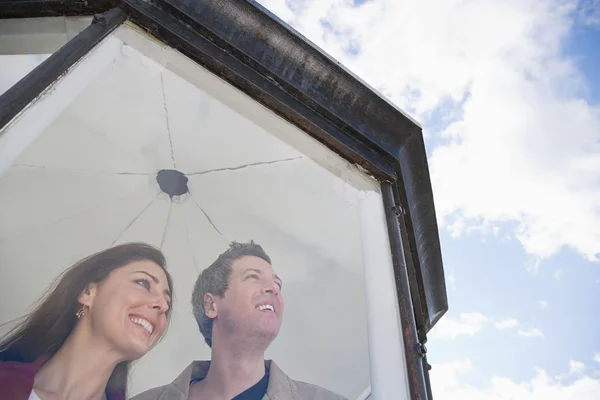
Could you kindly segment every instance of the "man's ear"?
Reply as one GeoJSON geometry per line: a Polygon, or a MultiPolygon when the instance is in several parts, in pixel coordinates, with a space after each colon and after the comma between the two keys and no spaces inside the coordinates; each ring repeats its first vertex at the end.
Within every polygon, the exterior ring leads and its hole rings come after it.
{"type": "Polygon", "coordinates": [[[95,283],[90,283],[80,294],[77,299],[79,303],[90,308],[92,305],[97,292],[97,284],[95,283]]]}
{"type": "Polygon", "coordinates": [[[203,297],[205,314],[211,319],[216,317],[217,315],[217,305],[215,301],[215,296],[209,293],[205,293],[204,298],[203,297]]]}

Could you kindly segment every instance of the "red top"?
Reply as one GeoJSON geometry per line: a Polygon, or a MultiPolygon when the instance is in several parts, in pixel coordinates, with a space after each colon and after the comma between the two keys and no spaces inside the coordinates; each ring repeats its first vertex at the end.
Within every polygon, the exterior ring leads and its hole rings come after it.
{"type": "MultiPolygon", "coordinates": [[[[35,375],[41,366],[46,360],[46,357],[41,357],[32,363],[28,363],[13,361],[0,361],[0,398],[4,399],[19,400],[28,400],[33,388],[35,375]]],[[[124,396],[117,388],[106,387],[106,395],[108,400],[125,400],[124,396]]]]}

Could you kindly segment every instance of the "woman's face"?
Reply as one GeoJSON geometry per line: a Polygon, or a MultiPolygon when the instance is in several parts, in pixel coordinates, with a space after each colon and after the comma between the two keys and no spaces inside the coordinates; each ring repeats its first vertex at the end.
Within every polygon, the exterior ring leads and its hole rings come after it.
{"type": "Polygon", "coordinates": [[[122,360],[135,360],[146,354],[164,333],[167,323],[167,314],[171,301],[171,293],[164,270],[152,261],[136,261],[112,271],[106,279],[99,283],[90,285],[86,291],[80,296],[79,301],[88,307],[81,321],[89,323],[93,337],[107,344],[110,350],[116,352],[122,360]]]}

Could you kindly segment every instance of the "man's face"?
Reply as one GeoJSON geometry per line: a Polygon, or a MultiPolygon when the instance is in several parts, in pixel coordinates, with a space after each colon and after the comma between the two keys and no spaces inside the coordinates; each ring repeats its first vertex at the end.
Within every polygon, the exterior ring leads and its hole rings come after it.
{"type": "Polygon", "coordinates": [[[219,333],[247,338],[264,339],[269,342],[275,339],[279,331],[283,317],[284,303],[281,293],[281,280],[275,273],[271,265],[259,257],[251,256],[245,256],[232,263],[228,286],[222,298],[213,296],[215,317],[214,323],[219,325],[219,333]]]}

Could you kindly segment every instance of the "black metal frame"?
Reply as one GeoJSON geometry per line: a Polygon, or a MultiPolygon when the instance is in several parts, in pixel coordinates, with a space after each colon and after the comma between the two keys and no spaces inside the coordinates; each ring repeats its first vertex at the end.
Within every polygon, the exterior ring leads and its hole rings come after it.
{"type": "Polygon", "coordinates": [[[382,191],[392,251],[412,399],[431,399],[425,350],[426,334],[448,309],[439,238],[427,161],[421,129],[417,124],[300,35],[252,0],[0,0],[0,19],[7,18],[73,15],[90,15],[106,11],[105,15],[95,17],[92,24],[0,97],[0,129],[41,93],[56,79],[127,17],[148,32],[206,68],[320,141],[348,160],[359,165],[382,183],[382,191]]]}
{"type": "Polygon", "coordinates": [[[91,15],[104,12],[118,5],[118,0],[93,0],[89,1],[85,0],[0,0],[0,19],[15,18],[27,18],[66,16],[91,15]]]}

